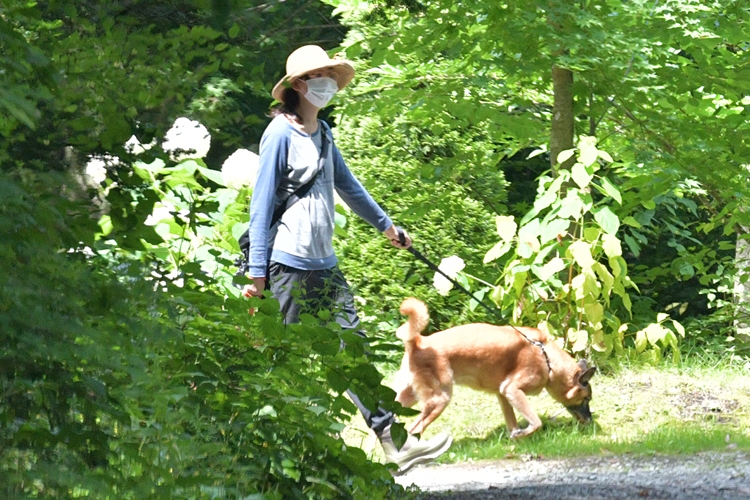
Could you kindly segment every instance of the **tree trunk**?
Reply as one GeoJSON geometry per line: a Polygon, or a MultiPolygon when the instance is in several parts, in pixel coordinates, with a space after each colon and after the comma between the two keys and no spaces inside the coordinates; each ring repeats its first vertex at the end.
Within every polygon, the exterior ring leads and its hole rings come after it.
{"type": "Polygon", "coordinates": [[[557,158],[560,152],[574,147],[574,126],[573,103],[573,72],[555,65],[552,69],[552,77],[554,98],[553,105],[553,112],[550,141],[550,159],[552,170],[556,171],[560,168],[569,168],[573,162],[572,158],[558,166],[557,158]]]}
{"type": "MultiPolygon", "coordinates": [[[[750,245],[747,239],[737,238],[735,261],[738,269],[738,273],[735,279],[734,289],[733,293],[735,306],[734,322],[735,330],[735,338],[743,342],[750,342],[750,281],[742,283],[740,279],[741,276],[750,272],[749,266],[750,260],[750,245]]],[[[748,233],[748,228],[742,226],[740,235],[748,233]]]]}

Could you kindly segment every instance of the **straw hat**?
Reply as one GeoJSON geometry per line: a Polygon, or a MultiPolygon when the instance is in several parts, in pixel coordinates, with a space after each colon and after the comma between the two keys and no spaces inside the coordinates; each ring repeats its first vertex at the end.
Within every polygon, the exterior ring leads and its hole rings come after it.
{"type": "Polygon", "coordinates": [[[351,62],[343,59],[334,58],[330,58],[326,52],[320,47],[316,45],[307,45],[297,49],[289,55],[286,64],[286,74],[274,87],[272,91],[272,95],[276,100],[281,101],[284,88],[289,86],[293,80],[313,71],[325,68],[332,68],[334,72],[333,78],[337,81],[339,90],[344,88],[352,79],[354,75],[354,69],[351,62]]]}

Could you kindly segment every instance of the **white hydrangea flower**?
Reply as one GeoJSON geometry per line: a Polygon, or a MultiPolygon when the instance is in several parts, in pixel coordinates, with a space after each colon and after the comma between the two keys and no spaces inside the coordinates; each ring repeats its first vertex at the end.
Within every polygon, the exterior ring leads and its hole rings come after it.
{"type": "Polygon", "coordinates": [[[97,156],[92,156],[87,163],[85,169],[85,174],[89,185],[93,187],[99,186],[106,179],[107,167],[109,165],[115,165],[119,164],[119,158],[107,155],[99,155],[97,156]]]}
{"type": "Polygon", "coordinates": [[[139,141],[135,135],[132,135],[130,139],[124,144],[125,149],[130,153],[134,155],[138,155],[152,148],[156,143],[155,139],[149,144],[143,144],[139,141]]]}
{"type": "Polygon", "coordinates": [[[210,148],[211,137],[206,127],[198,122],[185,117],[181,117],[176,120],[170,130],[166,133],[164,142],[162,146],[164,150],[172,152],[171,156],[174,161],[180,161],[191,158],[204,158],[207,154],[210,148]]]}
{"type": "Polygon", "coordinates": [[[225,186],[234,189],[240,189],[246,186],[253,187],[255,182],[257,173],[259,166],[259,159],[258,155],[246,149],[238,149],[225,160],[222,166],[222,176],[225,186]]]}
{"type": "MultiPolygon", "coordinates": [[[[465,267],[465,261],[456,255],[443,259],[438,267],[441,271],[454,280],[465,267]]],[[[433,279],[433,284],[440,294],[446,296],[453,287],[451,281],[441,274],[436,272],[433,279]]]]}

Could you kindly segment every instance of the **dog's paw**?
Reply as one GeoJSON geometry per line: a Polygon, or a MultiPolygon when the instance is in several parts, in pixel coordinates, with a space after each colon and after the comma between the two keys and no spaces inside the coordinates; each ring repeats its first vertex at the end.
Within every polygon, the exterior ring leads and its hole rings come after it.
{"type": "Polygon", "coordinates": [[[523,437],[527,435],[528,433],[527,429],[522,429],[518,428],[513,430],[510,434],[510,438],[513,439],[518,439],[523,437]]]}

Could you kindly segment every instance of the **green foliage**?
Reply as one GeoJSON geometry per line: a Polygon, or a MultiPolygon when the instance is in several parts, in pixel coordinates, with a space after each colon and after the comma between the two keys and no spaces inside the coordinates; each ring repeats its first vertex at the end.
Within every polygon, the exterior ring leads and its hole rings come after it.
{"type": "Polygon", "coordinates": [[[270,86],[284,66],[274,58],[301,39],[296,28],[274,39],[272,29],[309,11],[292,6],[235,2],[235,10],[203,10],[202,2],[91,2],[4,3],[0,28],[8,49],[0,60],[4,82],[0,105],[4,140],[0,145],[0,318],[2,345],[0,377],[0,488],[3,498],[383,498],[404,496],[385,466],[371,463],[360,449],[345,446],[337,435],[355,408],[341,392],[351,385],[368,405],[393,402],[394,393],[383,387],[361,344],[337,329],[313,324],[284,329],[274,300],[253,303],[239,297],[231,277],[238,222],[247,223],[247,190],[227,189],[217,168],[235,146],[262,131],[270,86]],[[173,120],[187,109],[206,119],[217,133],[207,161],[189,159],[177,164],[158,145],[173,120]],[[242,19],[266,8],[264,34],[242,32],[242,19]],[[106,160],[101,184],[80,173],[88,158],[106,160]],[[158,144],[139,156],[124,145],[133,134],[144,144],[158,144]],[[281,42],[281,46],[258,55],[256,48],[281,42]],[[157,218],[153,214],[168,206],[174,213],[157,218]],[[341,338],[347,340],[347,349],[339,352],[341,338]],[[260,309],[253,317],[247,313],[250,306],[260,309]]]}
{"type": "MultiPolygon", "coordinates": [[[[554,175],[570,176],[564,192],[548,194],[565,201],[569,186],[575,191],[570,199],[585,200],[590,218],[583,223],[600,232],[589,239],[579,232],[581,253],[608,257],[602,246],[603,236],[624,243],[616,268],[589,283],[612,282],[613,301],[598,296],[602,291],[588,290],[593,323],[609,322],[609,342],[593,327],[576,346],[595,345],[609,353],[617,344],[635,348],[635,338],[666,309],[677,319],[684,311],[693,316],[708,313],[708,307],[727,306],[733,278],[727,249],[738,226],[745,227],[747,213],[736,200],[748,198],[745,163],[747,113],[746,84],[738,81],[747,55],[747,24],[734,22],[747,17],[747,8],[727,0],[706,4],[689,0],[655,4],[651,2],[591,2],[573,5],[555,1],[497,3],[451,2],[365,4],[357,1],[330,0],[352,28],[345,43],[348,55],[358,61],[360,75],[348,92],[349,99],[341,113],[347,117],[377,115],[384,124],[402,116],[430,126],[440,137],[475,129],[485,130],[496,160],[484,165],[494,165],[531,147],[544,154],[553,118],[550,68],[554,65],[574,71],[575,134],[581,139],[589,136],[616,161],[616,168],[609,165],[588,194],[581,186],[593,174],[584,160],[573,171],[554,175]],[[642,296],[623,292],[622,288],[635,284],[649,294],[642,296]],[[618,333],[619,325],[631,323],[629,330],[618,333]]],[[[544,287],[548,278],[530,274],[528,282],[519,279],[518,289],[544,287]]],[[[576,333],[584,316],[558,319],[564,336],[572,324],[576,333]]],[[[528,312],[539,299],[539,295],[526,297],[523,304],[528,312]]],[[[493,252],[497,255],[510,250],[509,242],[501,241],[493,252]]],[[[473,276],[486,276],[491,270],[476,271],[477,263],[469,261],[473,276]]],[[[511,314],[512,295],[506,297],[505,312],[511,314]]],[[[528,204],[544,201],[540,198],[525,196],[528,204]]],[[[366,145],[369,157],[377,150],[366,145]]],[[[510,214],[523,219],[525,211],[510,214]]],[[[575,260],[572,253],[559,258],[575,260]]]]}
{"type": "MultiPolygon", "coordinates": [[[[162,219],[156,229],[164,243],[146,243],[140,252],[119,248],[110,233],[93,242],[94,221],[84,216],[68,227],[62,214],[86,211],[86,205],[52,197],[54,205],[44,201],[52,186],[44,182],[66,180],[62,177],[35,176],[35,196],[7,176],[2,179],[4,227],[1,310],[4,335],[2,429],[4,489],[8,498],[38,495],[56,499],[74,494],[84,497],[162,498],[167,490],[181,498],[242,498],[259,493],[264,498],[383,498],[398,491],[385,467],[369,462],[361,450],[347,447],[336,437],[354,408],[342,392],[352,385],[367,404],[394,400],[393,392],[379,385],[381,379],[353,337],[346,336],[347,350],[338,352],[343,333],[310,324],[284,328],[274,300],[248,304],[233,287],[226,253],[212,237],[214,223],[220,235],[224,213],[233,209],[225,188],[216,190],[200,185],[205,168],[190,159],[175,166],[135,170],[151,181],[164,200],[182,201],[169,220],[162,219]],[[90,236],[68,252],[55,251],[76,241],[78,231],[90,236]],[[260,309],[253,317],[247,314],[251,304],[260,309]]],[[[232,203],[242,203],[246,195],[234,190],[232,203]]]]}
{"type": "Polygon", "coordinates": [[[0,88],[0,108],[3,112],[0,116],[0,135],[7,137],[19,126],[34,128],[41,114],[36,105],[37,100],[50,98],[50,87],[54,87],[54,79],[49,59],[41,50],[28,42],[19,28],[24,25],[43,32],[54,27],[54,23],[45,23],[39,20],[38,14],[28,2],[10,1],[4,4],[4,14],[0,19],[0,35],[3,39],[3,52],[0,56],[0,68],[2,68],[2,88],[0,88]],[[31,85],[32,80],[37,80],[38,85],[31,85]]]}
{"type": "MultiPolygon", "coordinates": [[[[350,166],[389,215],[413,237],[415,247],[436,263],[451,255],[458,255],[476,264],[491,244],[493,228],[490,222],[496,210],[502,210],[506,196],[504,177],[497,164],[497,156],[485,130],[474,128],[446,133],[438,136],[404,116],[388,122],[375,115],[342,120],[335,129],[337,146],[343,151],[350,166]]],[[[484,318],[482,310],[474,311],[458,296],[440,297],[432,286],[433,272],[407,252],[395,250],[367,224],[346,210],[346,230],[336,241],[338,255],[348,278],[354,283],[361,298],[360,306],[372,330],[379,330],[389,338],[404,318],[397,312],[403,298],[414,295],[427,300],[433,310],[432,321],[435,328],[484,318]]],[[[480,272],[482,267],[473,264],[466,272],[480,272]]]]}
{"type": "MultiPolygon", "coordinates": [[[[619,318],[633,316],[629,289],[637,288],[629,276],[619,237],[620,219],[609,207],[623,204],[623,193],[605,176],[601,175],[601,163],[612,163],[609,154],[597,149],[591,137],[582,137],[576,150],[562,151],[558,160],[561,164],[577,153],[577,160],[570,170],[560,170],[555,177],[542,176],[533,208],[517,223],[512,216],[498,216],[496,220],[500,241],[485,254],[485,264],[502,258],[505,262],[498,285],[492,293],[492,298],[502,310],[522,324],[540,325],[554,336],[562,338],[563,345],[573,352],[588,353],[592,349],[605,356],[624,349],[623,337],[628,326],[619,318]]],[[[680,356],[674,331],[663,326],[666,315],[636,334],[635,347],[639,353],[649,345],[658,356],[661,347],[671,347],[675,357],[680,356]]],[[[684,337],[684,328],[672,319],[675,330],[684,337]]]]}
{"type": "MultiPolygon", "coordinates": [[[[370,405],[394,399],[370,363],[387,359],[387,344],[373,343],[367,360],[360,342],[318,317],[286,329],[280,324],[274,300],[248,301],[239,297],[231,264],[237,250],[235,239],[246,223],[249,189],[227,184],[218,167],[240,145],[254,150],[266,122],[270,86],[282,75],[286,54],[311,40],[333,49],[347,32],[346,52],[357,63],[358,77],[338,101],[336,139],[353,168],[391,215],[415,236],[415,245],[433,260],[457,254],[468,263],[460,279],[483,297],[490,291],[509,317],[552,325],[574,350],[612,352],[629,346],[651,360],[677,353],[678,323],[664,314],[717,306],[717,315],[689,319],[689,345],[726,346],[737,228],[750,227],[747,208],[747,6],[737,1],[609,2],[392,2],[369,4],[354,0],[266,3],[246,0],[34,2],[7,0],[0,15],[0,135],[0,337],[0,473],[6,498],[383,498],[404,495],[387,471],[336,436],[354,408],[341,392],[352,386],[370,405]],[[549,69],[553,64],[573,70],[578,162],[572,169],[541,177],[537,194],[506,181],[506,160],[532,148],[543,154],[553,116],[549,69]],[[174,161],[159,144],[176,117],[187,114],[208,126],[213,143],[206,158],[174,161]],[[91,157],[107,160],[102,184],[81,174],[91,157]],[[124,145],[132,136],[154,147],[138,155],[124,145]],[[333,6],[351,28],[331,19],[333,6]]],[[[357,218],[340,209],[337,246],[344,267],[362,295],[369,326],[386,341],[399,318],[397,304],[408,294],[427,299],[439,326],[486,318],[456,293],[440,297],[429,285],[431,273],[405,253],[392,250],[357,218]]]]}

